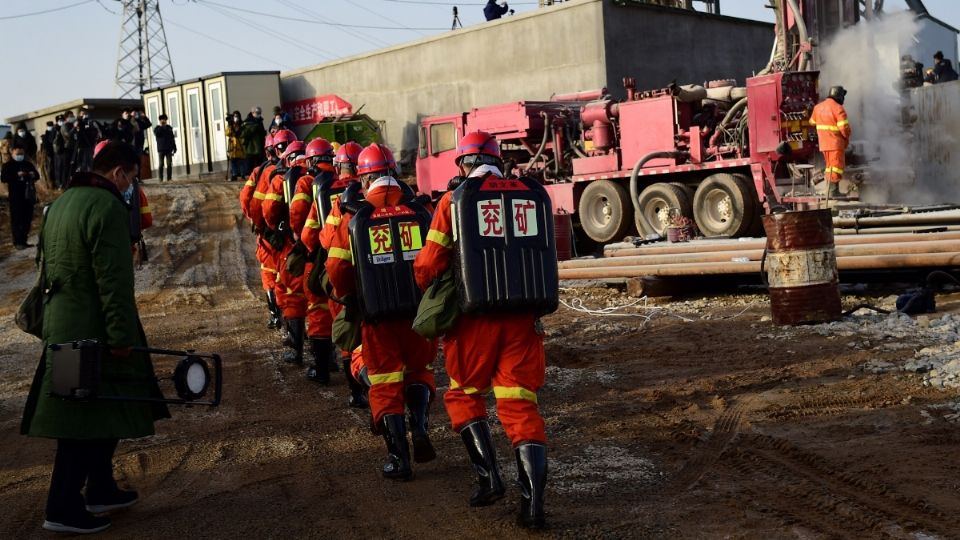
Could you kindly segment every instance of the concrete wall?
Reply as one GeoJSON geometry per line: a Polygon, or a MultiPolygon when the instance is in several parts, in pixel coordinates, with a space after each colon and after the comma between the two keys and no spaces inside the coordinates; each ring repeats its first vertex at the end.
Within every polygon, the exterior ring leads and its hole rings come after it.
{"type": "Polygon", "coordinates": [[[295,101],[329,93],[336,93],[373,118],[385,121],[385,137],[388,144],[409,154],[417,145],[417,122],[424,116],[464,111],[472,107],[523,99],[546,99],[554,92],[596,88],[605,83],[601,0],[576,0],[553,8],[511,17],[340,61],[281,74],[281,92],[284,101],[295,101]]]}
{"type": "Polygon", "coordinates": [[[914,168],[916,175],[913,186],[903,192],[897,202],[908,204],[947,203],[960,203],[960,124],[957,120],[960,116],[960,81],[955,81],[910,90],[910,103],[916,116],[916,121],[913,125],[914,135],[914,168]]]}
{"type": "Polygon", "coordinates": [[[634,77],[640,90],[667,87],[673,80],[680,84],[692,84],[719,79],[735,78],[740,85],[745,85],[745,79],[764,68],[768,61],[774,38],[774,25],[754,21],[651,6],[625,5],[603,2],[604,39],[606,60],[606,83],[611,94],[621,99],[626,96],[621,82],[624,77],[634,77]]]}

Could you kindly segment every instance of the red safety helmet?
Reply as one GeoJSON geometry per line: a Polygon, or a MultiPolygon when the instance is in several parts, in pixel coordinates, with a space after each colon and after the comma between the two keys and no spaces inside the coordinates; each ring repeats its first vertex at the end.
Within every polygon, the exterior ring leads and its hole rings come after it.
{"type": "Polygon", "coordinates": [[[279,154],[284,153],[288,145],[293,142],[299,140],[293,131],[286,129],[276,131],[273,136],[273,145],[279,154]]]}
{"type": "Polygon", "coordinates": [[[294,140],[287,145],[286,148],[280,156],[279,155],[280,159],[285,160],[295,154],[303,154],[305,147],[304,143],[298,140],[294,140]]]}
{"type": "Polygon", "coordinates": [[[343,164],[349,164],[356,165],[359,157],[364,148],[354,141],[349,141],[341,146],[337,151],[334,160],[334,164],[338,165],[343,164]]]}
{"type": "Polygon", "coordinates": [[[95,145],[93,156],[96,157],[96,155],[100,153],[100,151],[110,143],[110,140],[103,140],[99,142],[95,145]]]}
{"type": "Polygon", "coordinates": [[[334,149],[330,142],[325,139],[319,137],[310,141],[305,148],[305,158],[321,157],[320,161],[332,162],[334,158],[334,149]]]}
{"type": "Polygon", "coordinates": [[[274,144],[273,135],[269,133],[266,134],[264,145],[266,150],[272,148],[274,144]]]}
{"type": "Polygon", "coordinates": [[[466,135],[461,139],[457,147],[456,152],[455,163],[459,165],[463,161],[466,156],[488,156],[496,159],[495,161],[482,158],[475,158],[471,164],[484,163],[497,164],[501,162],[502,158],[498,142],[495,137],[488,133],[481,131],[477,131],[466,135]]]}
{"type": "Polygon", "coordinates": [[[389,174],[396,170],[397,166],[393,154],[387,146],[377,143],[372,143],[361,151],[357,159],[357,174],[364,175],[379,172],[385,172],[389,174]]]}

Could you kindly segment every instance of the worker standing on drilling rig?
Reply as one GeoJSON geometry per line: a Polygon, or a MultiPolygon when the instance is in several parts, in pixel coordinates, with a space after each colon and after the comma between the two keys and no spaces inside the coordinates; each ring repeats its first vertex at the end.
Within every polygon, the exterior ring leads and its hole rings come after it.
{"type": "Polygon", "coordinates": [[[842,179],[845,165],[845,151],[848,146],[852,131],[843,105],[847,91],[841,86],[830,87],[828,97],[814,107],[810,122],[816,127],[820,150],[824,157],[825,161],[824,179],[828,182],[828,197],[835,197],[840,196],[839,183],[842,179]]]}

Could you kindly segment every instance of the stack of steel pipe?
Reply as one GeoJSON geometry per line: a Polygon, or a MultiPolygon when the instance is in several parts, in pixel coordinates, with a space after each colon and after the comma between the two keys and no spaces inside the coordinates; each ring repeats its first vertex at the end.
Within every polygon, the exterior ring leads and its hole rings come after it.
{"type": "MultiPolygon", "coordinates": [[[[600,258],[571,260],[560,263],[560,279],[597,279],[665,276],[684,276],[759,273],[766,239],[708,240],[677,244],[636,247],[626,247],[622,244],[605,249],[605,256],[600,258]]],[[[889,270],[913,268],[925,268],[960,267],[960,230],[940,233],[847,235],[835,237],[837,264],[839,271],[864,270],[889,270]]]]}

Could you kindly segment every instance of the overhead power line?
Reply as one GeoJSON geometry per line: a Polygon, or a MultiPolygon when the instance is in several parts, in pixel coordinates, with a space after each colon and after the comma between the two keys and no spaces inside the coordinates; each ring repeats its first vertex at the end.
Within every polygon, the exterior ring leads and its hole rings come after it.
{"type": "MultiPolygon", "coordinates": [[[[450,6],[482,6],[486,5],[486,2],[450,2],[421,0],[382,0],[388,2],[412,4],[427,5],[450,6]]],[[[508,2],[509,5],[538,5],[538,2],[508,2]]]]}
{"type": "Polygon", "coordinates": [[[333,27],[384,30],[414,30],[437,31],[447,30],[447,28],[435,27],[409,27],[364,25],[336,23],[300,17],[291,17],[279,15],[271,13],[245,9],[208,0],[195,0],[200,4],[206,4],[232,10],[275,19],[306,23],[316,24],[333,27]]]}
{"type": "Polygon", "coordinates": [[[92,3],[96,0],[85,0],[78,2],[58,7],[34,12],[5,16],[0,16],[0,20],[8,20],[21,18],[39,15],[61,11],[86,4],[92,3]]]}
{"type": "Polygon", "coordinates": [[[165,22],[171,25],[193,34],[199,36],[235,50],[239,51],[248,55],[265,61],[271,64],[276,64],[288,69],[292,67],[290,66],[263,56],[255,52],[247,50],[230,43],[221,40],[211,36],[209,33],[198,31],[176,22],[167,17],[166,16],[165,22]]]}

